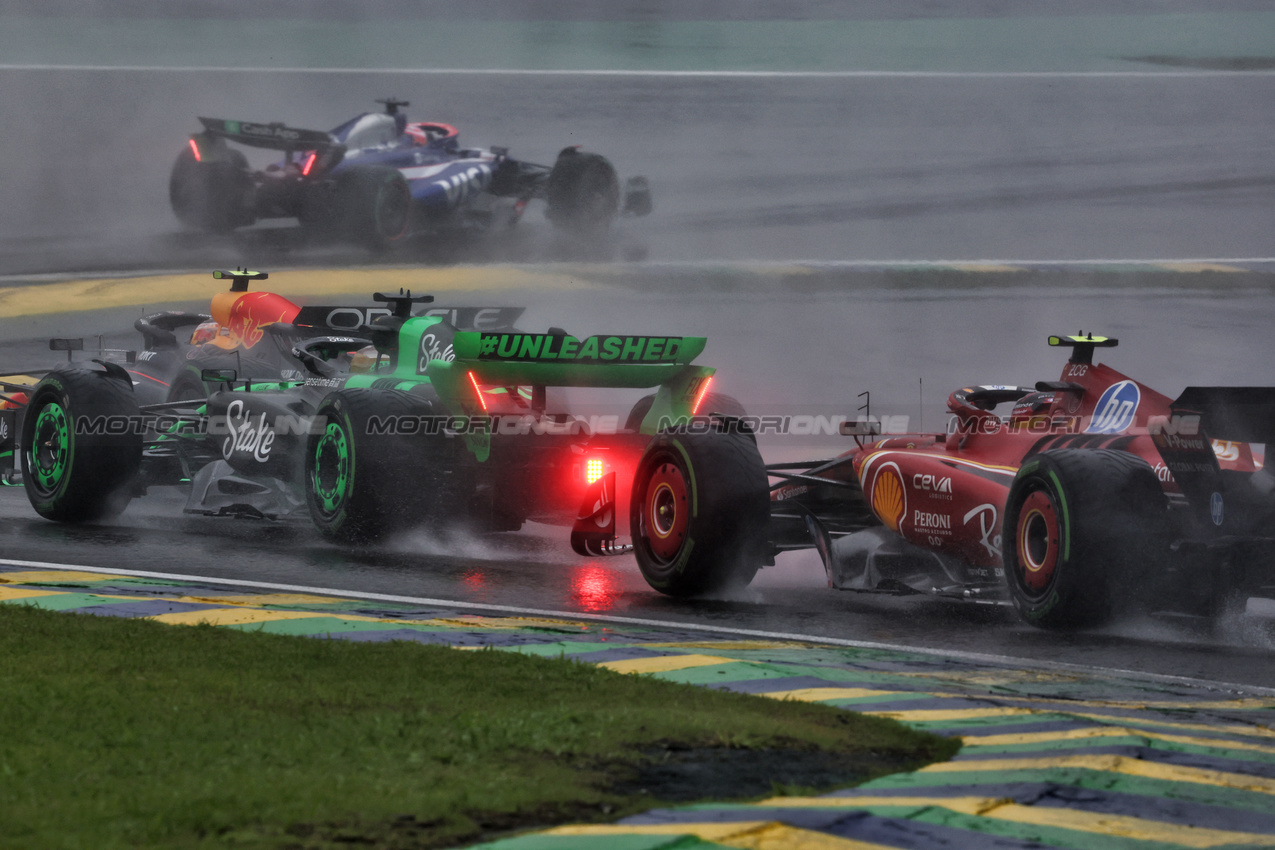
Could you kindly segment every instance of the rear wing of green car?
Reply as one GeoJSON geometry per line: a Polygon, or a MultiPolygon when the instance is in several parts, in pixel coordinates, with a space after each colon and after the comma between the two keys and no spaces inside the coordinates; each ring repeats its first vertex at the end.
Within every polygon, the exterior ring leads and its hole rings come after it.
{"type": "Polygon", "coordinates": [[[442,399],[454,408],[481,415],[481,386],[544,386],[614,388],[657,388],[653,403],[639,430],[651,434],[662,417],[689,417],[715,370],[691,363],[707,345],[705,337],[597,335],[581,339],[562,333],[457,332],[453,341],[454,361],[433,360],[425,372],[442,399]]]}

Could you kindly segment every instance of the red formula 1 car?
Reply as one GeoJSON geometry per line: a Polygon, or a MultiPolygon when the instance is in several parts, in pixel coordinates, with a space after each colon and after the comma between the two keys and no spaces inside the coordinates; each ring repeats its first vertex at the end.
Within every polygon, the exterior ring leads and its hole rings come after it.
{"type": "Polygon", "coordinates": [[[1117,340],[1090,335],[1049,337],[1050,345],[1072,349],[1060,379],[1031,387],[973,386],[956,390],[947,402],[955,421],[947,434],[880,436],[869,422],[845,423],[841,432],[856,437],[857,448],[826,461],[769,465],[772,480],[769,549],[751,556],[763,560],[787,549],[816,547],[821,554],[831,586],[842,589],[1011,600],[1026,621],[1045,628],[1097,624],[1128,604],[1212,614],[1240,596],[1275,596],[1275,478],[1252,448],[1275,440],[1275,388],[1188,387],[1175,401],[1092,359],[1095,349],[1116,346],[1117,340]],[[1013,405],[1006,418],[994,412],[997,405],[1013,405]]]}

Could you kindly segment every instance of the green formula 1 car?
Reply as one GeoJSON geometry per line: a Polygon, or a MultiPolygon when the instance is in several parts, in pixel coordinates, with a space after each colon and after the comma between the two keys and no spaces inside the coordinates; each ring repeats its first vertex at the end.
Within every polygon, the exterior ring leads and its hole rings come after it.
{"type": "MultiPolygon", "coordinates": [[[[628,516],[637,561],[653,588],[678,596],[751,580],[768,518],[765,471],[751,434],[706,428],[699,433],[657,433],[662,423],[710,412],[737,413],[735,401],[708,392],[714,369],[692,364],[707,343],[703,337],[600,335],[579,339],[562,331],[460,330],[440,315],[413,315],[413,308],[432,297],[376,294],[371,321],[329,336],[296,326],[316,313],[300,310],[290,323],[262,315],[255,330],[295,342],[290,353],[306,370],[301,380],[259,380],[225,367],[201,370],[208,398],[140,405],[127,371],[114,362],[95,360],[100,368],[62,367],[43,376],[21,408],[11,412],[24,486],[37,513],[56,522],[92,522],[113,516],[154,485],[189,486],[186,512],[272,519],[305,510],[325,537],[347,544],[371,543],[408,528],[458,523],[479,532],[512,531],[529,521],[572,526],[572,546],[583,555],[613,554],[631,548],[617,543],[616,516],[628,516]],[[558,407],[566,390],[648,389],[624,415],[578,416],[558,407]],[[740,504],[739,492],[754,493],[753,504],[740,504]]],[[[217,272],[242,291],[259,272],[217,272]]]]}

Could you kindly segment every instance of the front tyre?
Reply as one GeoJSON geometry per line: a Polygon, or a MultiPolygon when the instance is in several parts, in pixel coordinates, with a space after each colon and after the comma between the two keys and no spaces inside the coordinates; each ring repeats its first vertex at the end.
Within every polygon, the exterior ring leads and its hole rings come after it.
{"type": "Polygon", "coordinates": [[[581,152],[574,148],[565,148],[559,155],[550,173],[546,189],[548,216],[556,227],[578,237],[597,237],[606,234],[619,209],[620,187],[614,167],[602,155],[581,152]]]}
{"type": "Polygon", "coordinates": [[[20,446],[23,481],[30,502],[39,515],[56,522],[87,523],[115,517],[126,507],[131,498],[133,482],[140,466],[142,441],[139,410],[130,385],[106,373],[84,369],[58,369],[38,382],[25,412],[20,446]]]}
{"type": "Polygon", "coordinates": [[[1084,627],[1103,623],[1126,603],[1141,597],[1141,577],[1165,552],[1166,499],[1154,471],[1143,459],[1123,451],[1067,449],[1044,452],[1022,465],[1011,487],[1005,510],[1005,574],[1010,597],[1025,622],[1044,628],[1084,627]]]}
{"type": "Polygon", "coordinates": [[[748,585],[766,557],[769,499],[766,472],[753,438],[747,433],[716,431],[704,434],[661,434],[651,441],[637,468],[631,500],[630,525],[638,565],[650,586],[670,596],[683,597],[748,585]]]}

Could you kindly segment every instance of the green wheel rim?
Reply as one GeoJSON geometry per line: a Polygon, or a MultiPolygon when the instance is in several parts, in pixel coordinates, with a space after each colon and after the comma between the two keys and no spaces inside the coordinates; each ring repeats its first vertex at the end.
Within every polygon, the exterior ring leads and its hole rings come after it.
{"type": "Polygon", "coordinates": [[[33,443],[30,450],[30,466],[37,488],[44,494],[55,492],[61,485],[69,471],[71,462],[72,437],[69,419],[64,408],[56,401],[43,407],[38,414],[35,425],[33,443]]]}
{"type": "Polygon", "coordinates": [[[336,514],[342,507],[350,477],[350,452],[345,432],[338,423],[329,423],[315,446],[312,485],[321,511],[328,516],[336,514]]]}

